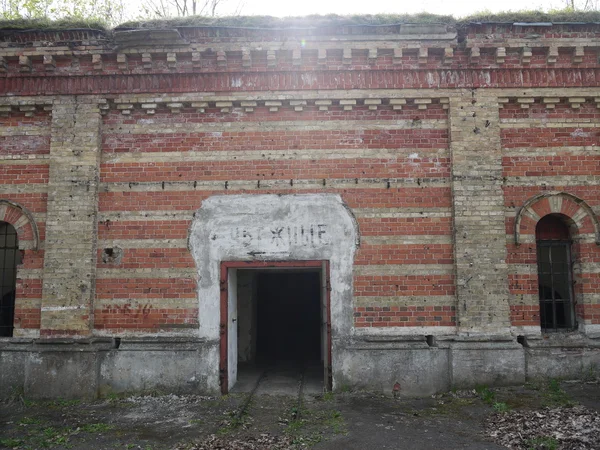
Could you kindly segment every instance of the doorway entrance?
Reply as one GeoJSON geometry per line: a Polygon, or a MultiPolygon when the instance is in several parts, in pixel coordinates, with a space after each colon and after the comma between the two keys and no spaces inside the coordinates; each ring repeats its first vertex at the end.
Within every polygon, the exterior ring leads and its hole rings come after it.
{"type": "Polygon", "coordinates": [[[331,340],[329,286],[329,265],[327,261],[298,261],[294,262],[224,262],[221,266],[221,311],[220,327],[221,341],[220,378],[221,392],[226,395],[230,390],[243,391],[252,390],[260,381],[266,391],[280,389],[283,394],[287,386],[296,386],[299,379],[313,390],[329,389],[331,382],[331,340]]]}

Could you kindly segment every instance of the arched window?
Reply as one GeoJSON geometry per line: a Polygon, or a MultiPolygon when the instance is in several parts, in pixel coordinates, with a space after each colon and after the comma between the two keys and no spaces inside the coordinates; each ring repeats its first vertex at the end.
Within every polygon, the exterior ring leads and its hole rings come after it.
{"type": "Polygon", "coordinates": [[[16,283],[16,272],[17,266],[20,262],[21,254],[18,248],[18,242],[17,233],[14,227],[10,224],[6,222],[0,221],[0,315],[0,337],[12,337],[14,325],[14,314],[16,283]]]}
{"type": "Polygon", "coordinates": [[[541,328],[545,331],[553,331],[573,329],[576,325],[575,320],[573,294],[572,262],[571,255],[571,240],[569,226],[560,214],[551,214],[544,217],[537,223],[536,230],[537,255],[541,328]]]}

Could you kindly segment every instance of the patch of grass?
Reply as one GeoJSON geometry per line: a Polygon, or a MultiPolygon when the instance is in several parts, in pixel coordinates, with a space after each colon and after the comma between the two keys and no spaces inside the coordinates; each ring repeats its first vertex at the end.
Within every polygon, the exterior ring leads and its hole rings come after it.
{"type": "Polygon", "coordinates": [[[43,422],[43,420],[39,418],[29,417],[24,417],[19,421],[19,425],[24,425],[22,426],[31,425],[41,425],[43,422]]]}
{"type": "Polygon", "coordinates": [[[54,400],[47,403],[47,406],[53,408],[58,408],[71,407],[79,405],[81,402],[81,400],[75,399],[69,399],[71,400],[63,399],[57,399],[59,400],[54,400]]]}
{"type": "Polygon", "coordinates": [[[18,448],[23,444],[23,440],[19,439],[10,438],[6,438],[4,439],[0,439],[0,446],[8,448],[18,448]]]}
{"type": "MultiPolygon", "coordinates": [[[[532,10],[513,11],[497,13],[487,11],[481,12],[458,19],[450,15],[440,15],[428,13],[411,14],[317,15],[279,18],[270,16],[234,16],[216,17],[192,16],[163,19],[145,19],[125,22],[114,30],[189,27],[232,27],[270,29],[308,29],[327,27],[352,26],[380,26],[402,24],[444,24],[456,27],[460,30],[468,27],[473,23],[556,23],[600,23],[600,11],[577,11],[567,8],[547,12],[532,10]]],[[[109,37],[110,33],[106,22],[99,19],[65,18],[58,20],[34,19],[0,20],[0,29],[9,30],[57,30],[80,29],[94,30],[109,37]]]]}
{"type": "Polygon", "coordinates": [[[290,437],[293,443],[301,448],[305,448],[313,446],[326,439],[328,434],[346,434],[347,430],[346,423],[340,411],[336,410],[319,409],[313,410],[302,408],[287,424],[284,433],[290,437]]]}
{"type": "Polygon", "coordinates": [[[527,10],[492,13],[488,11],[479,12],[460,19],[460,24],[467,24],[471,22],[487,22],[510,23],[520,22],[527,23],[532,23],[545,22],[549,23],[564,22],[578,22],[591,23],[600,22],[600,11],[575,11],[569,8],[558,10],[553,10],[548,12],[544,12],[535,10],[527,10]]]}
{"type": "Polygon", "coordinates": [[[285,28],[313,28],[337,26],[368,25],[390,25],[404,23],[444,23],[453,24],[457,21],[451,16],[426,13],[418,14],[339,15],[335,14],[323,15],[312,15],[297,17],[289,17],[281,18],[269,16],[241,16],[219,17],[191,16],[166,19],[128,21],[116,28],[149,28],[192,27],[232,27],[278,29],[285,28]]]}
{"type": "Polygon", "coordinates": [[[325,392],[321,397],[323,401],[329,402],[334,400],[335,396],[335,394],[331,391],[327,391],[329,392],[325,392]]]}
{"type": "Polygon", "coordinates": [[[417,417],[422,417],[437,416],[441,415],[446,416],[454,416],[460,413],[463,408],[474,404],[475,399],[471,398],[456,398],[450,397],[438,401],[435,406],[425,408],[416,410],[409,410],[408,412],[417,417]]]}
{"type": "Polygon", "coordinates": [[[558,447],[558,441],[552,437],[545,436],[541,437],[533,438],[526,441],[525,440],[525,444],[528,450],[556,450],[558,447]]]}
{"type": "Polygon", "coordinates": [[[492,405],[495,403],[496,396],[495,392],[486,386],[478,386],[477,388],[476,386],[476,391],[479,396],[485,404],[492,405]]]}
{"type": "Polygon", "coordinates": [[[332,429],[335,434],[343,434],[347,433],[346,424],[340,411],[334,410],[329,413],[324,422],[324,425],[332,429]]]}
{"type": "Polygon", "coordinates": [[[309,448],[319,443],[323,440],[323,435],[318,432],[315,432],[304,435],[292,437],[292,444],[296,445],[301,448],[309,448]]]}
{"type": "Polygon", "coordinates": [[[40,30],[57,30],[80,29],[98,30],[103,31],[107,30],[107,23],[97,19],[87,19],[65,18],[57,20],[52,20],[43,18],[35,19],[25,19],[6,20],[0,20],[0,29],[11,30],[29,30],[33,29],[40,30]]]}
{"type": "Polygon", "coordinates": [[[129,396],[125,393],[120,393],[111,391],[106,393],[100,398],[103,398],[109,402],[117,402],[129,396]]]}
{"type": "Polygon", "coordinates": [[[41,432],[33,436],[32,443],[37,444],[42,448],[45,448],[57,446],[62,446],[68,448],[70,447],[69,442],[70,438],[74,432],[73,430],[67,427],[65,428],[58,428],[50,426],[42,429],[41,432]]]}
{"type": "Polygon", "coordinates": [[[248,411],[250,409],[250,405],[248,405],[240,416],[239,411],[235,410],[231,411],[226,411],[227,419],[225,419],[217,431],[217,434],[224,435],[234,431],[239,428],[247,425],[250,418],[248,411]]]}
{"type": "Polygon", "coordinates": [[[97,433],[106,432],[111,430],[115,427],[113,425],[102,423],[93,423],[91,424],[86,424],[79,427],[81,431],[88,433],[97,433]]]}
{"type": "Polygon", "coordinates": [[[572,406],[576,404],[562,388],[561,388],[559,380],[555,379],[550,379],[547,383],[542,391],[543,401],[544,406],[572,406]]]}
{"type": "Polygon", "coordinates": [[[510,408],[506,403],[502,402],[494,402],[492,406],[495,411],[499,413],[504,413],[510,411],[510,408]]]}
{"type": "Polygon", "coordinates": [[[70,439],[77,434],[84,433],[95,434],[109,431],[114,428],[112,425],[101,423],[84,424],[76,428],[51,426],[47,424],[41,418],[25,417],[18,422],[21,428],[18,439],[6,439],[0,442],[1,446],[10,448],[33,449],[53,448],[58,447],[67,449],[71,447],[70,439]]]}

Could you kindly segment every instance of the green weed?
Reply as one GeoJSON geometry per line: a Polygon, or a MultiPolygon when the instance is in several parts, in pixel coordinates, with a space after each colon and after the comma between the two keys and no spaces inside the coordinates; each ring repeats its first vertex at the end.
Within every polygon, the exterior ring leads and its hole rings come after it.
{"type": "Polygon", "coordinates": [[[23,443],[23,441],[19,439],[7,438],[5,439],[0,439],[0,446],[8,448],[19,448],[23,443]]]}
{"type": "Polygon", "coordinates": [[[43,423],[42,419],[30,417],[24,417],[19,421],[19,425],[24,425],[22,426],[31,425],[39,425],[43,423]]]}
{"type": "Polygon", "coordinates": [[[564,390],[561,389],[560,382],[556,379],[550,379],[543,390],[543,402],[544,406],[573,406],[575,403],[564,390]]]}
{"type": "Polygon", "coordinates": [[[477,386],[476,391],[484,403],[485,403],[492,406],[495,401],[495,392],[490,389],[486,386],[477,386]]]}
{"type": "Polygon", "coordinates": [[[91,423],[93,424],[88,424],[82,425],[79,429],[84,432],[89,433],[96,433],[105,432],[113,429],[115,427],[113,426],[108,424],[102,423],[91,423]]]}
{"type": "Polygon", "coordinates": [[[530,439],[525,442],[528,450],[557,450],[558,446],[558,441],[552,437],[544,436],[530,439]]]}
{"type": "Polygon", "coordinates": [[[506,403],[502,402],[494,402],[492,406],[495,411],[499,413],[504,413],[510,411],[510,408],[506,403]]]}
{"type": "Polygon", "coordinates": [[[329,391],[327,392],[325,392],[322,397],[322,400],[327,402],[332,401],[334,400],[335,396],[335,395],[333,392],[329,391]]]}

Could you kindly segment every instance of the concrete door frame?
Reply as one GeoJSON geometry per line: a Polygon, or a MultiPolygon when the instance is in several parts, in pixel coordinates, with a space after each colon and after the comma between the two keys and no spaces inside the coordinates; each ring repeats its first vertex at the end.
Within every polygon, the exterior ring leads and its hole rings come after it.
{"type": "Polygon", "coordinates": [[[324,300],[326,314],[325,323],[326,329],[327,353],[324,358],[325,371],[324,376],[325,390],[332,390],[332,351],[331,328],[331,295],[330,272],[330,264],[328,260],[302,260],[300,261],[222,261],[220,265],[220,335],[219,346],[220,350],[219,367],[219,382],[222,394],[225,395],[229,393],[228,366],[229,310],[229,277],[230,269],[250,269],[273,268],[303,269],[308,268],[318,268],[324,273],[326,282],[324,291],[326,297],[320,299],[320,306],[324,300]]]}

